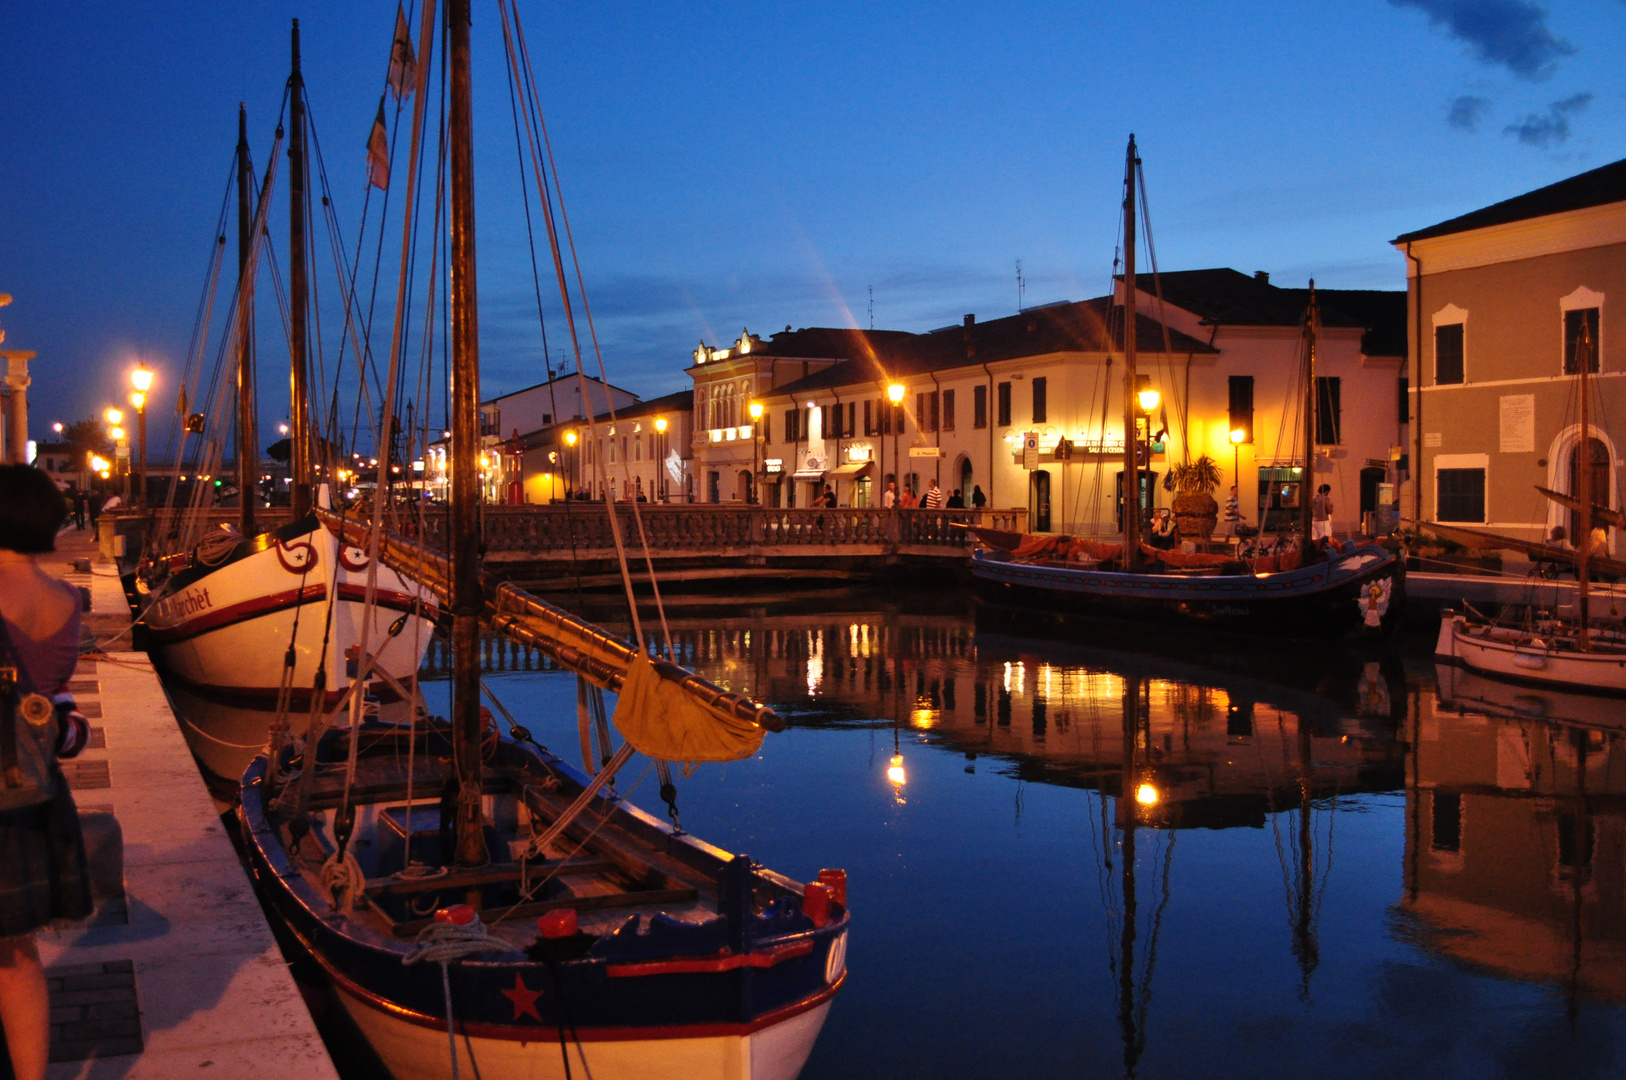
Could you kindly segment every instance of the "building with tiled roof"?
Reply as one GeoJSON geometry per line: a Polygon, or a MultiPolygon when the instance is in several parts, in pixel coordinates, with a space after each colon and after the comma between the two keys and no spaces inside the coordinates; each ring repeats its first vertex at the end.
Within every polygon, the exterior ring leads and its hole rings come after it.
{"type": "MultiPolygon", "coordinates": [[[[958,490],[969,506],[975,492],[992,508],[1027,508],[1034,529],[1106,534],[1118,530],[1118,489],[1125,433],[1122,414],[1123,311],[1111,297],[1049,305],[924,333],[815,329],[752,340],[747,354],[759,363],[814,343],[807,373],[789,380],[783,358],[770,369],[779,377],[738,398],[742,410],[755,401],[764,406],[761,424],[708,426],[700,403],[702,363],[690,369],[697,383],[695,472],[701,501],[746,500],[757,484],[768,505],[805,507],[818,492],[833,486],[840,505],[879,506],[889,485],[923,496],[934,480],[946,497],[958,490]],[[887,396],[892,385],[903,388],[898,407],[887,396]]],[[[1280,519],[1283,492],[1294,493],[1292,418],[1304,297],[1228,269],[1161,274],[1162,305],[1147,274],[1137,316],[1139,372],[1164,398],[1151,419],[1153,473],[1205,452],[1240,476],[1245,517],[1264,507],[1280,519]]],[[[1342,529],[1351,529],[1388,475],[1390,448],[1398,444],[1399,354],[1367,352],[1367,342],[1389,349],[1403,336],[1403,298],[1384,307],[1380,295],[1349,292],[1351,312],[1324,303],[1320,374],[1329,413],[1316,479],[1332,483],[1342,529]],[[1346,428],[1343,415],[1364,421],[1346,428]]],[[[725,423],[737,414],[726,410],[711,415],[725,423]]],[[[741,339],[724,359],[738,360],[741,339]]]]}

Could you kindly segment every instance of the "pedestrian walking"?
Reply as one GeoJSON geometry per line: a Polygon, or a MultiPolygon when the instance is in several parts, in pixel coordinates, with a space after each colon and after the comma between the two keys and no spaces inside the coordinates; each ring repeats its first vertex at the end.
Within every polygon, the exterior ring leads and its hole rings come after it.
{"type": "Polygon", "coordinates": [[[73,490],[73,497],[72,501],[74,522],[76,527],[76,531],[83,531],[86,524],[87,498],[85,492],[76,486],[73,490]]]}
{"type": "Polygon", "coordinates": [[[65,498],[45,473],[27,465],[0,465],[0,673],[0,740],[5,740],[6,782],[0,789],[0,1011],[14,1075],[20,1080],[43,1080],[46,1074],[50,1018],[49,994],[33,932],[57,919],[83,920],[92,910],[88,869],[76,806],[56,761],[76,755],[88,741],[89,726],[65,690],[78,660],[80,618],[78,590],[41,571],[35,556],[53,551],[55,537],[69,511],[65,498]]]}

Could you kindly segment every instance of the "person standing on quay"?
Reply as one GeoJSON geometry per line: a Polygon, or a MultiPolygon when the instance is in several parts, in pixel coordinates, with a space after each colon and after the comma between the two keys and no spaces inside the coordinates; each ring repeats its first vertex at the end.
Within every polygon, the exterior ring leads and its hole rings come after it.
{"type": "Polygon", "coordinates": [[[971,497],[971,505],[973,509],[982,509],[986,504],[987,500],[979,485],[974,485],[971,497]]]}
{"type": "Polygon", "coordinates": [[[929,486],[923,501],[924,508],[933,510],[942,509],[944,496],[937,482],[934,478],[929,482],[929,486]]]}
{"type": "Polygon", "coordinates": [[[1332,539],[1331,514],[1334,509],[1330,496],[1330,484],[1321,484],[1311,503],[1312,521],[1311,540],[1332,539]]]}
{"type": "Polygon", "coordinates": [[[43,573],[34,557],[54,550],[54,538],[69,513],[65,498],[45,473],[28,465],[0,465],[0,651],[0,738],[8,738],[6,776],[0,790],[0,1014],[15,1076],[20,1080],[44,1080],[49,1044],[49,994],[33,933],[53,921],[84,919],[93,910],[88,870],[77,810],[56,760],[74,756],[88,743],[89,726],[65,691],[78,659],[80,612],[78,590],[43,573]]]}
{"type": "Polygon", "coordinates": [[[896,508],[897,503],[897,497],[896,482],[891,482],[888,486],[883,496],[883,508],[888,510],[896,508]]]}

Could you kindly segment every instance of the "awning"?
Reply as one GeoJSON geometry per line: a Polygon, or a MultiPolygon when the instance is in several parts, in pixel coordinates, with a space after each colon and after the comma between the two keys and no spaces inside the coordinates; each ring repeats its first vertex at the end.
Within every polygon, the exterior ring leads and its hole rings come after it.
{"type": "Polygon", "coordinates": [[[816,470],[804,469],[793,473],[791,479],[797,482],[810,482],[823,480],[826,471],[821,469],[816,470]]]}
{"type": "Polygon", "coordinates": [[[863,462],[850,462],[840,466],[831,472],[831,476],[837,478],[851,478],[863,473],[871,468],[873,462],[867,461],[863,462]]]}

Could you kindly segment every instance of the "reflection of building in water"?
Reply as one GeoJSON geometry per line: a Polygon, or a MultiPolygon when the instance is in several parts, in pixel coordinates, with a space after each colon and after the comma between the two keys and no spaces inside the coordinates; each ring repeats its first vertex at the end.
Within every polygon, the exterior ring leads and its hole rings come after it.
{"type": "Polygon", "coordinates": [[[1146,816],[1153,824],[1178,812],[1184,825],[1264,825],[1267,813],[1296,805],[1307,790],[1311,798],[1400,786],[1400,752],[1388,719],[1391,696],[1386,678],[1375,663],[1356,669],[1350,709],[1313,693],[1136,654],[1042,646],[1057,661],[1036,656],[1037,643],[977,632],[970,620],[951,616],[857,614],[774,619],[769,629],[740,619],[671,623],[678,658],[724,686],[787,707],[800,723],[871,720],[917,730],[970,755],[992,755],[1009,760],[1022,779],[1098,788],[1116,795],[1122,782],[1125,744],[1120,734],[1125,677],[1134,674],[1145,681],[1138,746],[1160,789],[1158,806],[1146,816]]]}
{"type": "Polygon", "coordinates": [[[1431,949],[1504,975],[1562,985],[1574,1004],[1577,993],[1626,1002],[1626,754],[1620,731],[1547,718],[1568,715],[1572,697],[1477,680],[1470,686],[1459,686],[1460,674],[1442,668],[1440,703],[1423,694],[1414,734],[1415,753],[1407,769],[1408,832],[1403,907],[1432,931],[1424,938],[1431,949]]]}

